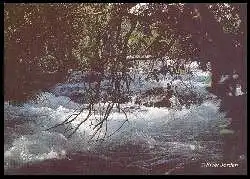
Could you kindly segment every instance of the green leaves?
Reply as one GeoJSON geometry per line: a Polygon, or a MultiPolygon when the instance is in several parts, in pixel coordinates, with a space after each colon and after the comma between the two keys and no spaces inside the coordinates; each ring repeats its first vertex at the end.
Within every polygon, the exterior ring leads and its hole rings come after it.
{"type": "Polygon", "coordinates": [[[221,131],[220,129],[220,134],[223,135],[228,135],[236,133],[235,132],[235,131],[228,129],[222,129],[221,131]]]}
{"type": "MultiPolygon", "coordinates": [[[[210,36],[213,31],[206,26],[217,19],[220,23],[218,27],[222,26],[225,33],[237,34],[237,39],[234,35],[229,37],[233,39],[233,44],[242,47],[240,28],[242,24],[242,17],[240,9],[233,5],[217,4],[210,5],[182,4],[159,4],[155,3],[145,4],[141,7],[136,3],[84,3],[80,4],[74,3],[26,4],[7,4],[6,2],[4,12],[4,24],[5,54],[6,68],[11,69],[14,63],[18,70],[14,76],[20,76],[21,71],[29,76],[33,76],[27,72],[29,68],[36,69],[40,68],[36,60],[52,54],[59,65],[59,69],[64,71],[72,66],[79,67],[83,64],[89,67],[98,62],[109,67],[114,65],[114,61],[120,61],[130,55],[143,55],[147,54],[162,57],[167,55],[172,58],[179,58],[190,59],[195,56],[203,54],[205,58],[214,58],[215,54],[220,53],[215,44],[216,38],[210,36]],[[20,71],[18,65],[21,58],[25,65],[33,64],[32,68],[26,66],[20,71]],[[133,13],[131,10],[138,6],[140,13],[133,13]],[[204,15],[201,7],[205,8],[207,14],[204,15]],[[211,17],[207,18],[209,12],[211,17]]],[[[54,66],[54,61],[47,64],[48,68],[54,66]]],[[[227,49],[225,45],[217,45],[221,48],[227,49]]]]}

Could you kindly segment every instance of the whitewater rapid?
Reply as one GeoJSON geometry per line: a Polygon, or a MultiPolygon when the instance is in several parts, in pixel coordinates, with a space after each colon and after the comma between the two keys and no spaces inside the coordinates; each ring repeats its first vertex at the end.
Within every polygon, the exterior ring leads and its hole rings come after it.
{"type": "MultiPolygon", "coordinates": [[[[218,111],[220,102],[205,90],[205,87],[209,85],[209,73],[197,69],[193,77],[183,76],[183,81],[188,84],[192,84],[194,92],[205,97],[209,96],[211,97],[204,100],[201,105],[193,105],[189,108],[162,108],[139,106],[132,101],[121,106],[126,111],[128,121],[124,123],[126,115],[114,108],[107,122],[107,132],[104,128],[100,130],[99,137],[101,139],[106,131],[108,137],[103,140],[96,140],[97,136],[91,139],[94,132],[93,125],[100,116],[94,115],[84,122],[72,137],[68,139],[68,133],[64,131],[72,128],[72,131],[87,115],[89,111],[85,110],[68,126],[62,126],[49,130],[45,130],[63,121],[70,115],[81,109],[85,105],[70,100],[70,94],[80,90],[84,87],[84,83],[73,83],[72,80],[64,83],[55,85],[55,87],[49,91],[39,93],[36,99],[28,101],[21,105],[13,105],[9,102],[5,102],[4,107],[4,119],[5,123],[4,134],[4,162],[5,170],[12,168],[19,167],[31,162],[41,162],[48,159],[68,159],[70,154],[89,151],[105,155],[111,151],[118,148],[125,148],[129,145],[139,146],[139,152],[150,153],[151,158],[137,159],[133,160],[129,165],[142,165],[146,167],[171,159],[190,160],[207,159],[220,159],[222,156],[221,148],[222,144],[219,135],[219,126],[225,123],[225,119],[224,114],[218,111]],[[116,131],[123,123],[125,124],[117,131],[116,131]]],[[[142,77],[137,77],[132,87],[133,91],[146,90],[152,88],[152,86],[166,86],[170,79],[162,77],[159,82],[149,82],[141,85],[142,77]]],[[[100,103],[95,105],[96,108],[107,105],[107,104],[100,103]]],[[[177,86],[181,80],[177,79],[172,82],[177,86]]]]}

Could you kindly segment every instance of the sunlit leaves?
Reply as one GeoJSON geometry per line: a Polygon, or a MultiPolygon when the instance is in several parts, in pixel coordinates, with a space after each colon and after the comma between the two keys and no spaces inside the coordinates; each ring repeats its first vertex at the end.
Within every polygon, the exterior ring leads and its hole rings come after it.
{"type": "Polygon", "coordinates": [[[216,20],[222,24],[223,26],[223,28],[226,33],[238,33],[239,28],[241,20],[240,21],[239,13],[238,15],[235,8],[232,4],[224,3],[216,3],[218,4],[209,5],[209,7],[212,11],[214,13],[216,20]]]}
{"type": "MultiPolygon", "coordinates": [[[[34,64],[34,69],[38,66],[37,59],[41,59],[48,55],[54,56],[61,68],[66,69],[69,65],[81,63],[85,68],[99,63],[111,67],[115,61],[124,59],[125,55],[143,55],[147,54],[151,55],[168,56],[174,58],[179,58],[190,59],[195,56],[205,54],[204,56],[211,58],[216,53],[215,41],[209,32],[209,28],[203,28],[210,22],[202,22],[203,18],[199,9],[199,5],[187,3],[89,3],[56,3],[40,4],[36,3],[28,4],[5,4],[4,15],[4,24],[5,54],[12,64],[19,64],[22,58],[22,64],[34,64]],[[200,54],[196,52],[200,50],[200,54]],[[70,58],[71,63],[68,62],[70,58]]],[[[220,3],[215,4],[205,4],[206,9],[213,13],[210,19],[216,19],[225,32],[231,35],[230,37],[235,46],[240,47],[243,45],[241,38],[243,31],[241,27],[243,23],[239,7],[234,4],[220,3]],[[235,34],[240,37],[235,38],[235,34]]],[[[48,66],[50,63],[46,62],[47,66],[43,68],[51,71],[48,66]]],[[[55,63],[51,61],[51,66],[55,63]]]]}

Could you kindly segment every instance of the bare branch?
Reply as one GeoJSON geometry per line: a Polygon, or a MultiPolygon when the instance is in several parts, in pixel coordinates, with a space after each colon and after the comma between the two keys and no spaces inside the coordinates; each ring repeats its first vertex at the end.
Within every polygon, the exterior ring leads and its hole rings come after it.
{"type": "Polygon", "coordinates": [[[87,116],[82,122],[78,124],[74,131],[68,136],[70,138],[79,128],[85,121],[87,121],[92,114],[92,108],[90,103],[89,112],[87,116]]]}

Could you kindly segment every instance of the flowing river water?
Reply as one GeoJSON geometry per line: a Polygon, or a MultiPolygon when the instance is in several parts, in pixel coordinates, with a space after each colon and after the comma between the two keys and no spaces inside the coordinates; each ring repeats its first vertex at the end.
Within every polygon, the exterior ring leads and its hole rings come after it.
{"type": "MultiPolygon", "coordinates": [[[[67,126],[62,126],[49,130],[44,130],[63,121],[68,116],[82,105],[78,102],[70,100],[69,96],[74,91],[79,91],[83,89],[84,84],[79,82],[75,83],[69,80],[63,84],[57,84],[52,90],[45,92],[40,92],[36,99],[28,101],[23,104],[15,105],[5,101],[4,108],[4,165],[6,174],[167,174],[173,168],[177,168],[190,163],[198,163],[198,169],[201,168],[201,161],[220,161],[223,157],[223,141],[219,133],[221,125],[224,125],[227,121],[222,113],[218,111],[220,101],[206,91],[205,88],[208,84],[208,73],[196,69],[195,74],[192,78],[183,78],[184,83],[193,84],[193,90],[204,96],[204,101],[200,104],[191,105],[190,108],[163,108],[140,106],[136,105],[133,101],[122,105],[123,109],[128,109],[127,114],[128,121],[124,123],[120,130],[114,133],[119,128],[126,118],[124,114],[115,109],[112,111],[107,123],[107,132],[110,137],[100,140],[91,139],[93,132],[91,125],[99,115],[89,117],[91,118],[83,123],[73,136],[68,139],[65,130],[67,126]]],[[[136,82],[132,89],[145,89],[154,86],[166,86],[168,79],[162,79],[158,82],[152,82],[150,84],[143,84],[136,82]]],[[[71,125],[72,128],[76,127],[87,115],[85,109],[71,125]]],[[[178,84],[181,80],[174,80],[173,83],[178,84]]],[[[105,131],[101,130],[99,134],[101,137],[105,131]]]]}

